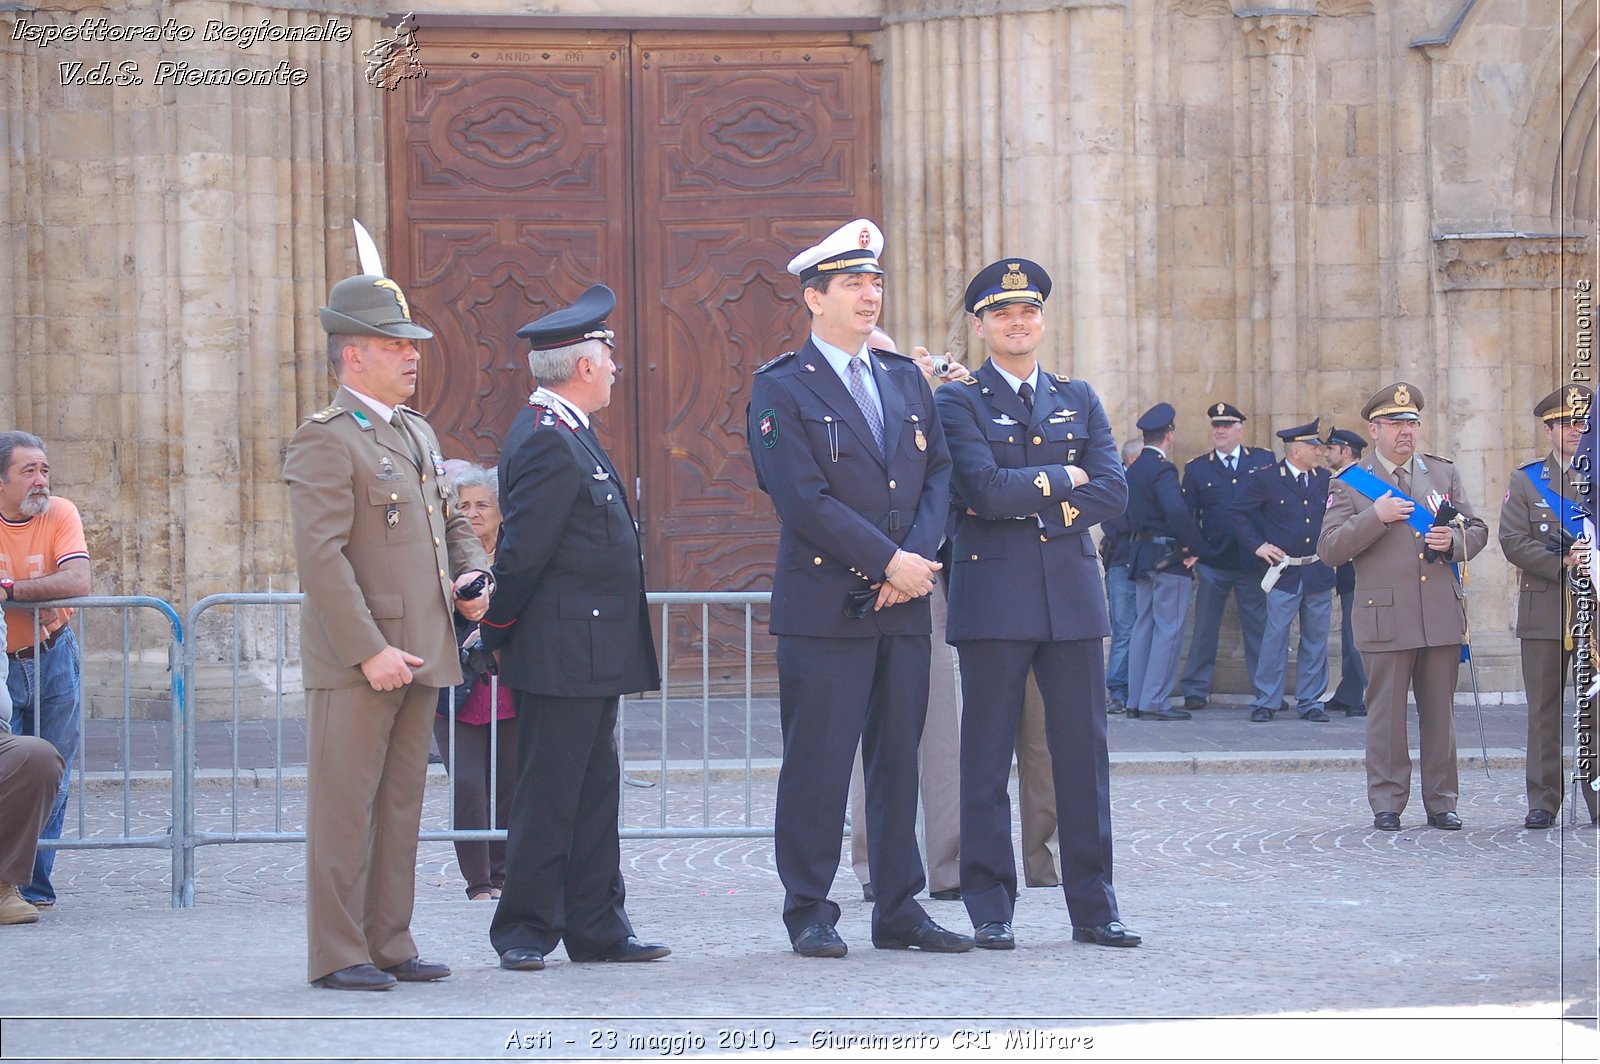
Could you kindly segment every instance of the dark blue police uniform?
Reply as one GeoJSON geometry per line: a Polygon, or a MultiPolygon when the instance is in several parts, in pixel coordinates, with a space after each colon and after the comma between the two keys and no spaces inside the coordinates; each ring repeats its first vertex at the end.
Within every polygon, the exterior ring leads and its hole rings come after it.
{"type": "Polygon", "coordinates": [[[1087,382],[1037,371],[1031,411],[990,361],[973,376],[939,390],[936,401],[954,462],[953,481],[958,517],[954,536],[947,640],[959,650],[964,699],[961,752],[962,810],[961,893],[974,925],[1011,921],[1017,887],[1007,784],[1026,679],[1031,667],[1041,691],[1056,794],[1062,885],[1074,927],[1087,928],[1119,920],[1113,887],[1102,639],[1110,632],[1102,575],[1090,526],[1117,517],[1126,506],[1127,488],[1114,436],[1099,397],[1087,382]],[[1073,488],[1066,466],[1075,464],[1090,476],[1086,484],[1073,488]]]}
{"type": "MultiPolygon", "coordinates": [[[[1356,646],[1352,627],[1355,589],[1354,562],[1346,562],[1335,569],[1335,591],[1340,605],[1341,623],[1341,663],[1340,680],[1333,694],[1324,704],[1325,711],[1341,710],[1348,716],[1365,716],[1367,676],[1360,653],[1356,646]]],[[[1365,439],[1352,430],[1332,428],[1328,435],[1328,444],[1343,443],[1351,447],[1354,459],[1359,459],[1366,445],[1365,439]]]]}
{"type": "MultiPolygon", "coordinates": [[[[1266,627],[1256,670],[1252,675],[1255,692],[1252,708],[1252,720],[1268,720],[1281,706],[1287,683],[1288,640],[1292,621],[1300,621],[1295,690],[1296,712],[1306,719],[1326,720],[1318,701],[1327,688],[1327,642],[1336,574],[1315,555],[1331,479],[1327,470],[1316,466],[1302,474],[1285,459],[1268,469],[1255,470],[1243,478],[1231,513],[1240,550],[1253,553],[1267,542],[1283,550],[1288,555],[1267,595],[1266,627]]],[[[1278,434],[1285,439],[1316,444],[1317,422],[1278,434]]]]}
{"type": "MultiPolygon", "coordinates": [[[[1168,708],[1167,701],[1177,676],[1184,620],[1187,616],[1191,578],[1181,559],[1202,551],[1205,540],[1184,502],[1176,468],[1159,448],[1148,444],[1126,472],[1129,496],[1127,518],[1131,528],[1130,571],[1136,587],[1136,617],[1129,645],[1128,717],[1163,720],[1188,719],[1188,712],[1168,708]]],[[[1171,424],[1175,414],[1170,404],[1162,403],[1148,411],[1137,423],[1142,431],[1153,432],[1171,424]]]]}
{"type": "MultiPolygon", "coordinates": [[[[1266,613],[1266,598],[1259,585],[1266,565],[1247,551],[1242,551],[1234,533],[1231,511],[1238,485],[1251,470],[1272,467],[1276,461],[1270,449],[1241,446],[1232,471],[1213,449],[1186,463],[1181,486],[1188,506],[1205,537],[1205,548],[1195,569],[1195,616],[1188,657],[1179,686],[1188,706],[1207,701],[1211,692],[1221,623],[1230,593],[1237,602],[1248,676],[1254,676],[1259,658],[1266,613]]],[[[1218,403],[1207,411],[1224,415],[1213,420],[1244,418],[1231,404],[1218,403]]]]}

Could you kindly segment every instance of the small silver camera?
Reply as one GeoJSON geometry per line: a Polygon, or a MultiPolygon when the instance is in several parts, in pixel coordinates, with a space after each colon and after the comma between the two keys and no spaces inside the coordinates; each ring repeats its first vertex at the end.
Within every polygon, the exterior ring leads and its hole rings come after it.
{"type": "Polygon", "coordinates": [[[950,365],[950,360],[948,356],[944,355],[933,356],[932,365],[934,374],[938,377],[943,377],[948,373],[950,365]]]}

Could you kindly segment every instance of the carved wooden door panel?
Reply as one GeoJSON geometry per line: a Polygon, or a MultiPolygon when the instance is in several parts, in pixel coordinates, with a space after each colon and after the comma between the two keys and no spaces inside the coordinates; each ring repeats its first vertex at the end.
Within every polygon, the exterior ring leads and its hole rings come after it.
{"type": "MultiPolygon", "coordinates": [[[[390,105],[388,128],[392,197],[386,265],[437,338],[425,346],[417,403],[427,412],[447,455],[495,464],[506,432],[530,391],[525,345],[514,330],[551,309],[571,302],[591,284],[603,280],[620,293],[613,326],[624,339],[634,335],[628,210],[630,202],[626,34],[546,33],[533,45],[486,31],[440,30],[429,32],[421,57],[428,76],[402,82],[390,105]]],[[[635,476],[634,391],[638,377],[623,372],[609,410],[596,416],[597,427],[625,479],[635,476]]]]}
{"type": "Polygon", "coordinates": [[[873,170],[876,149],[871,67],[866,50],[839,37],[832,43],[767,35],[638,34],[633,38],[633,77],[636,100],[638,301],[645,399],[640,408],[641,462],[653,583],[659,588],[738,590],[769,589],[778,526],[769,502],[757,487],[746,449],[745,413],[752,370],[804,341],[810,320],[785,264],[796,252],[851,218],[876,210],[873,170]]]}

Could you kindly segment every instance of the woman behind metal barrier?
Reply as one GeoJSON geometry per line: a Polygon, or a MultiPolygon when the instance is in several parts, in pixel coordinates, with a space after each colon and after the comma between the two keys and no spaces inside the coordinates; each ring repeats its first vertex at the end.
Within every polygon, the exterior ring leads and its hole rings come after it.
{"type": "MultiPolygon", "coordinates": [[[[454,745],[453,783],[454,829],[481,829],[489,827],[491,778],[490,765],[493,758],[495,828],[506,828],[516,776],[516,723],[510,689],[491,682],[492,658],[478,650],[476,627],[456,613],[454,617],[458,647],[470,643],[470,648],[462,651],[464,683],[453,689],[456,713],[453,730],[449,716],[452,690],[441,690],[434,730],[435,742],[448,771],[452,769],[452,732],[454,745]]],[[[455,475],[452,481],[457,509],[466,517],[492,563],[501,522],[496,471],[469,465],[455,475]]],[[[505,842],[457,841],[454,846],[470,900],[498,899],[505,876],[505,842]]]]}

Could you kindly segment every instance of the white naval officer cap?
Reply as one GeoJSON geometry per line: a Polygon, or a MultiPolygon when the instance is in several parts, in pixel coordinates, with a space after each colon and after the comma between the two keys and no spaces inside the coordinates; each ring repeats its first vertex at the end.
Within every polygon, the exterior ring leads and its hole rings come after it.
{"type": "Polygon", "coordinates": [[[856,219],[838,228],[818,243],[795,256],[787,265],[788,272],[799,277],[803,284],[818,276],[847,273],[884,273],[878,261],[884,244],[884,236],[878,226],[868,219],[856,219]]]}

